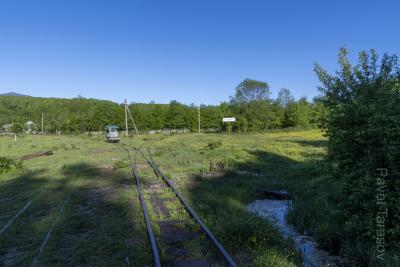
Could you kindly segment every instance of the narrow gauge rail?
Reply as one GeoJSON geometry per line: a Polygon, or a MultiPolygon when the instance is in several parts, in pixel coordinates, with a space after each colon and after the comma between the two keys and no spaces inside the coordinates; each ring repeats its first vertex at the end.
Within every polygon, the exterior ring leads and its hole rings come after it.
{"type": "Polygon", "coordinates": [[[160,257],[159,254],[157,246],[156,241],[151,222],[148,210],[143,194],[141,185],[136,166],[136,153],[135,155],[135,159],[133,164],[132,161],[129,151],[129,150],[125,149],[128,154],[128,157],[132,165],[132,170],[139,195],[139,197],[145,220],[147,233],[149,238],[151,248],[153,256],[153,261],[154,267],[161,267],[160,257]]]}
{"type": "MultiPolygon", "coordinates": [[[[179,200],[191,217],[196,223],[207,237],[213,246],[214,246],[225,261],[230,267],[237,267],[237,265],[233,259],[205,224],[195,212],[188,204],[181,195],[175,188],[169,180],[160,170],[150,155],[147,157],[141,149],[137,149],[143,156],[154,171],[157,177],[160,177],[165,183],[172,191],[179,200]]],[[[148,209],[144,200],[142,189],[140,183],[138,174],[136,168],[136,157],[135,162],[132,169],[134,174],[137,186],[139,192],[139,196],[144,214],[146,223],[147,230],[152,250],[153,256],[154,266],[160,266],[160,259],[153,231],[151,222],[149,218],[148,209]]]]}
{"type": "Polygon", "coordinates": [[[160,267],[161,266],[160,259],[155,238],[150,219],[147,206],[144,199],[138,174],[136,168],[136,163],[132,168],[135,179],[139,194],[139,196],[141,204],[144,214],[146,225],[147,230],[153,255],[154,266],[156,267],[160,267]]]}

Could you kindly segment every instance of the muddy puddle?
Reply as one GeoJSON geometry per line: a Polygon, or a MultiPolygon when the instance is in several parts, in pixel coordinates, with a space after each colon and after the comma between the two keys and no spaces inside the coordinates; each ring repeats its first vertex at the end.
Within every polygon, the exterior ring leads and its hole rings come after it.
{"type": "MultiPolygon", "coordinates": [[[[267,219],[272,222],[285,238],[291,238],[295,241],[296,248],[301,254],[303,258],[303,266],[309,267],[344,266],[348,265],[343,258],[336,256],[329,255],[329,253],[323,250],[318,248],[318,244],[309,236],[303,235],[296,231],[293,226],[287,223],[286,218],[288,212],[292,204],[291,200],[264,199],[262,200],[257,200],[247,205],[246,209],[250,212],[267,219]]],[[[286,194],[286,191],[281,193],[286,194]]]]}

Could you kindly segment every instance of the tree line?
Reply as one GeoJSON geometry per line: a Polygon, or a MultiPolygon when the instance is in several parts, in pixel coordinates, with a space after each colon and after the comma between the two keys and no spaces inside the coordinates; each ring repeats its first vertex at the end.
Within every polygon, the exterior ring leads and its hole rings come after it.
{"type": "MultiPolygon", "coordinates": [[[[200,105],[201,121],[201,128],[205,131],[219,131],[224,130],[223,117],[234,116],[237,122],[233,125],[235,131],[255,131],[291,127],[316,127],[320,112],[320,103],[313,101],[308,101],[304,96],[296,101],[288,89],[282,89],[276,99],[270,98],[269,84],[259,81],[246,79],[238,85],[231,100],[217,105],[200,105]]],[[[112,124],[124,129],[124,109],[123,104],[119,104],[109,101],[78,97],[73,99],[43,98],[20,96],[0,96],[0,123],[5,124],[13,122],[13,132],[23,132],[26,121],[33,121],[40,130],[42,114],[44,114],[44,132],[49,133],[60,132],[64,133],[79,133],[103,130],[104,126],[112,124]]],[[[186,105],[173,100],[169,104],[143,103],[130,103],[129,108],[140,131],[168,129],[187,129],[191,131],[198,131],[198,107],[194,104],[186,105]]]]}

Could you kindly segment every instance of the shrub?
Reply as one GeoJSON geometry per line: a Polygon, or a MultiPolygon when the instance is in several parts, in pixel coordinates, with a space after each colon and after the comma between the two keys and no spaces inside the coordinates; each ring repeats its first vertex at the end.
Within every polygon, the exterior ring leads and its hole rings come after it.
{"type": "Polygon", "coordinates": [[[0,157],[0,174],[8,172],[14,170],[21,169],[22,167],[22,162],[14,160],[10,158],[6,157],[0,157]]]}
{"type": "Polygon", "coordinates": [[[379,63],[375,51],[360,53],[358,66],[352,66],[349,62],[346,49],[341,49],[339,56],[340,70],[335,75],[331,75],[317,65],[316,71],[322,84],[321,91],[323,92],[322,101],[326,107],[328,113],[323,123],[328,137],[328,157],[329,167],[327,171],[337,182],[343,185],[338,194],[338,210],[341,218],[334,222],[340,226],[343,245],[343,249],[350,253],[358,246],[364,251],[356,251],[357,256],[366,259],[361,254],[365,253],[368,246],[375,247],[379,226],[377,213],[387,209],[389,215],[385,219],[384,224],[385,230],[384,241],[387,249],[400,250],[400,235],[398,202],[400,198],[400,185],[398,175],[400,171],[400,133],[399,129],[400,121],[400,74],[399,63],[396,56],[390,56],[385,54],[379,63]],[[377,200],[380,191],[384,200],[381,205],[377,200]],[[380,186],[378,178],[385,181],[380,186]]]}

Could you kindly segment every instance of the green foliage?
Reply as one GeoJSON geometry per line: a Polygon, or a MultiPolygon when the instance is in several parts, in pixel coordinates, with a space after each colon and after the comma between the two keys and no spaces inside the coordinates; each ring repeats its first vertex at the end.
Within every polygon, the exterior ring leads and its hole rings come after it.
{"type": "Polygon", "coordinates": [[[326,128],[325,124],[328,113],[328,111],[321,98],[320,97],[316,97],[313,101],[313,107],[311,117],[311,124],[319,127],[320,128],[326,128]]]}
{"type": "MultiPolygon", "coordinates": [[[[359,64],[355,66],[351,65],[348,59],[346,49],[341,49],[339,55],[340,70],[334,75],[330,75],[317,64],[315,70],[322,84],[320,89],[323,94],[321,101],[325,105],[327,114],[322,121],[329,139],[327,160],[329,164],[328,173],[334,177],[339,189],[337,193],[338,207],[338,217],[335,222],[342,231],[338,235],[342,236],[342,248],[365,260],[368,247],[375,247],[377,228],[377,212],[387,208],[389,215],[384,219],[386,249],[399,250],[400,235],[398,203],[400,199],[400,181],[398,176],[400,172],[400,72],[398,65],[397,57],[385,54],[378,63],[378,57],[374,50],[369,53],[364,51],[359,54],[359,64]],[[388,169],[388,175],[384,177],[385,183],[381,188],[377,183],[377,178],[382,177],[380,169],[388,169]],[[381,189],[385,199],[383,206],[377,204],[377,197],[381,189]]],[[[369,264],[370,258],[364,263],[369,264]]]]}
{"type": "Polygon", "coordinates": [[[11,128],[11,132],[16,133],[22,133],[23,131],[23,126],[19,123],[14,123],[11,128]]]}
{"type": "Polygon", "coordinates": [[[296,101],[295,100],[289,89],[283,88],[279,91],[276,103],[280,107],[282,119],[281,120],[282,127],[296,127],[309,128],[313,126],[316,126],[318,121],[313,118],[314,114],[318,107],[315,103],[310,103],[307,98],[303,97],[296,101]]]}
{"type": "Polygon", "coordinates": [[[232,102],[241,103],[248,103],[256,101],[267,100],[269,99],[269,85],[265,82],[254,80],[248,79],[246,79],[240,83],[236,88],[235,94],[233,98],[232,97],[232,102]]]}
{"type": "Polygon", "coordinates": [[[238,129],[242,131],[251,131],[271,128],[272,115],[271,102],[269,99],[269,87],[267,83],[254,80],[246,79],[238,85],[234,96],[231,100],[231,104],[230,106],[233,114],[237,117],[237,121],[234,125],[234,129],[238,129]]]}
{"type": "MultiPolygon", "coordinates": [[[[222,131],[226,126],[222,121],[223,117],[233,116],[237,118],[237,122],[233,124],[234,130],[245,131],[254,131],[286,127],[308,127],[315,124],[311,117],[315,105],[302,98],[296,102],[288,89],[282,89],[276,101],[270,99],[268,83],[246,79],[237,86],[235,95],[229,103],[225,102],[218,105],[201,105],[201,126],[204,131],[222,131]]],[[[37,125],[41,125],[41,115],[44,114],[44,129],[46,133],[69,133],[76,134],[104,130],[105,125],[113,124],[119,126],[122,131],[125,127],[124,108],[122,104],[118,104],[113,102],[80,97],[71,99],[42,98],[6,96],[0,96],[0,123],[9,123],[14,116],[14,127],[13,131],[19,133],[23,131],[25,122],[32,121],[37,125]]],[[[198,107],[193,104],[186,105],[173,100],[169,104],[141,103],[131,103],[129,107],[138,129],[142,131],[168,129],[187,129],[193,132],[198,130],[198,107]]]]}
{"type": "Polygon", "coordinates": [[[299,126],[305,128],[307,128],[311,126],[312,122],[312,117],[313,107],[308,101],[306,98],[302,97],[298,102],[293,101],[289,102],[285,108],[284,109],[284,117],[283,126],[286,127],[292,127],[299,126]]]}
{"type": "Polygon", "coordinates": [[[78,133],[86,131],[97,131],[102,129],[107,124],[116,124],[122,127],[123,117],[123,109],[118,104],[108,101],[80,98],[68,99],[43,98],[3,96],[0,99],[0,118],[3,123],[9,121],[11,117],[14,117],[14,124],[18,125],[17,132],[20,132],[25,122],[31,120],[37,125],[41,125],[41,114],[44,113],[45,125],[45,132],[51,132],[60,131],[64,133],[78,133]]]}
{"type": "Polygon", "coordinates": [[[289,89],[285,88],[283,88],[278,92],[278,96],[276,100],[279,105],[284,108],[286,108],[290,103],[295,102],[295,100],[289,89]]]}
{"type": "Polygon", "coordinates": [[[22,167],[22,163],[19,161],[17,161],[7,157],[0,157],[0,174],[8,172],[14,170],[21,169],[22,167]]]}

